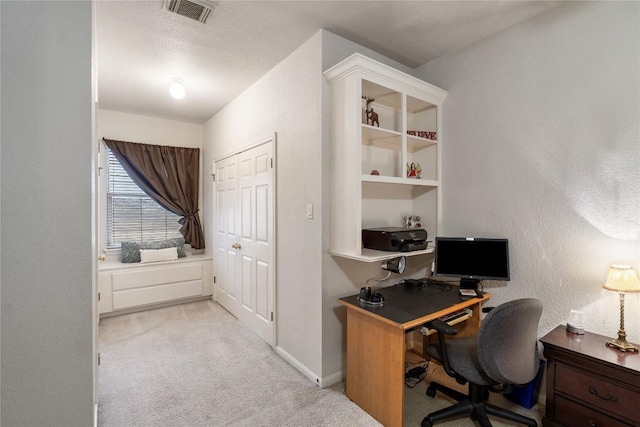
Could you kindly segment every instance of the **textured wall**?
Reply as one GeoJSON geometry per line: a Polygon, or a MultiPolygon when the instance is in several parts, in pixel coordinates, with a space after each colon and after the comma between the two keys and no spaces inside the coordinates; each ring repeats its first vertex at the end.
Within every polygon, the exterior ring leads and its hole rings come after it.
{"type": "Polygon", "coordinates": [[[2,144],[1,183],[2,331],[1,402],[2,424],[8,426],[92,426],[93,417],[92,286],[93,243],[92,228],[92,97],[91,86],[92,2],[4,2],[0,2],[2,66],[1,75],[1,134],[2,144]]]}
{"type": "MultiPolygon", "coordinates": [[[[443,235],[499,236],[510,238],[512,280],[508,283],[487,283],[495,304],[527,295],[540,298],[545,306],[540,331],[541,335],[566,320],[571,309],[582,310],[587,317],[587,330],[614,336],[619,324],[617,295],[601,291],[611,263],[627,263],[639,268],[640,177],[639,84],[640,3],[632,2],[573,2],[558,7],[460,52],[431,62],[416,70],[418,76],[450,92],[444,104],[443,160],[443,235]]],[[[637,293],[628,299],[626,326],[631,341],[640,342],[640,305],[637,293]]]]}

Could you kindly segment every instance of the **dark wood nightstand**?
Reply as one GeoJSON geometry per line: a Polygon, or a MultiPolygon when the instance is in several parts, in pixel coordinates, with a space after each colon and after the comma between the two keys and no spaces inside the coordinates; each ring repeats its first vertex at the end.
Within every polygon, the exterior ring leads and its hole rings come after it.
{"type": "Polygon", "coordinates": [[[606,341],[611,338],[587,332],[583,335],[577,335],[566,332],[564,326],[559,326],[539,340],[544,344],[544,355],[547,359],[546,411],[543,421],[543,427],[617,427],[640,426],[640,354],[631,352],[624,353],[605,345],[606,341]]]}

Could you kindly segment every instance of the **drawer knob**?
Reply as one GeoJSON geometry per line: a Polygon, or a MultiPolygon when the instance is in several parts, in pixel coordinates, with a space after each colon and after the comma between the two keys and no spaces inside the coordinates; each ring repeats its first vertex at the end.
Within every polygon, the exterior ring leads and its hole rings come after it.
{"type": "Polygon", "coordinates": [[[596,427],[596,423],[592,420],[589,420],[588,423],[589,427],[596,427]]]}
{"type": "Polygon", "coordinates": [[[598,394],[598,392],[594,386],[589,386],[588,391],[592,394],[600,399],[605,401],[618,402],[618,397],[616,396],[603,397],[598,394]]]}

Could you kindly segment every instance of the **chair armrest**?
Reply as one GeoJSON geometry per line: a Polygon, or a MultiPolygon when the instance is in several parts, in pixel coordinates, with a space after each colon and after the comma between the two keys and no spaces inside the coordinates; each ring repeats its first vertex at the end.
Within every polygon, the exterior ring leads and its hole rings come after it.
{"type": "Polygon", "coordinates": [[[457,335],[457,330],[445,322],[439,319],[435,319],[435,320],[428,322],[426,325],[428,328],[436,330],[436,332],[441,333],[441,332],[447,335],[457,335]]]}
{"type": "Polygon", "coordinates": [[[456,373],[452,369],[449,364],[447,348],[446,344],[445,335],[457,335],[457,330],[443,321],[438,319],[436,319],[427,323],[427,327],[434,329],[437,333],[438,337],[438,352],[441,358],[441,362],[445,371],[448,375],[452,377],[456,377],[456,373]]]}

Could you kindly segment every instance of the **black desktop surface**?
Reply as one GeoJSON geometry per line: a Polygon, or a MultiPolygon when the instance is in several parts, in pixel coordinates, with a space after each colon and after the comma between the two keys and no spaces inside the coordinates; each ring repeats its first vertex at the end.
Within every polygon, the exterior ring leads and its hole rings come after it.
{"type": "Polygon", "coordinates": [[[459,295],[457,286],[447,288],[428,286],[419,288],[413,287],[407,287],[401,284],[375,290],[384,296],[384,304],[381,306],[374,306],[358,301],[358,295],[340,298],[341,300],[400,324],[406,323],[433,313],[446,309],[463,301],[459,295]]]}

